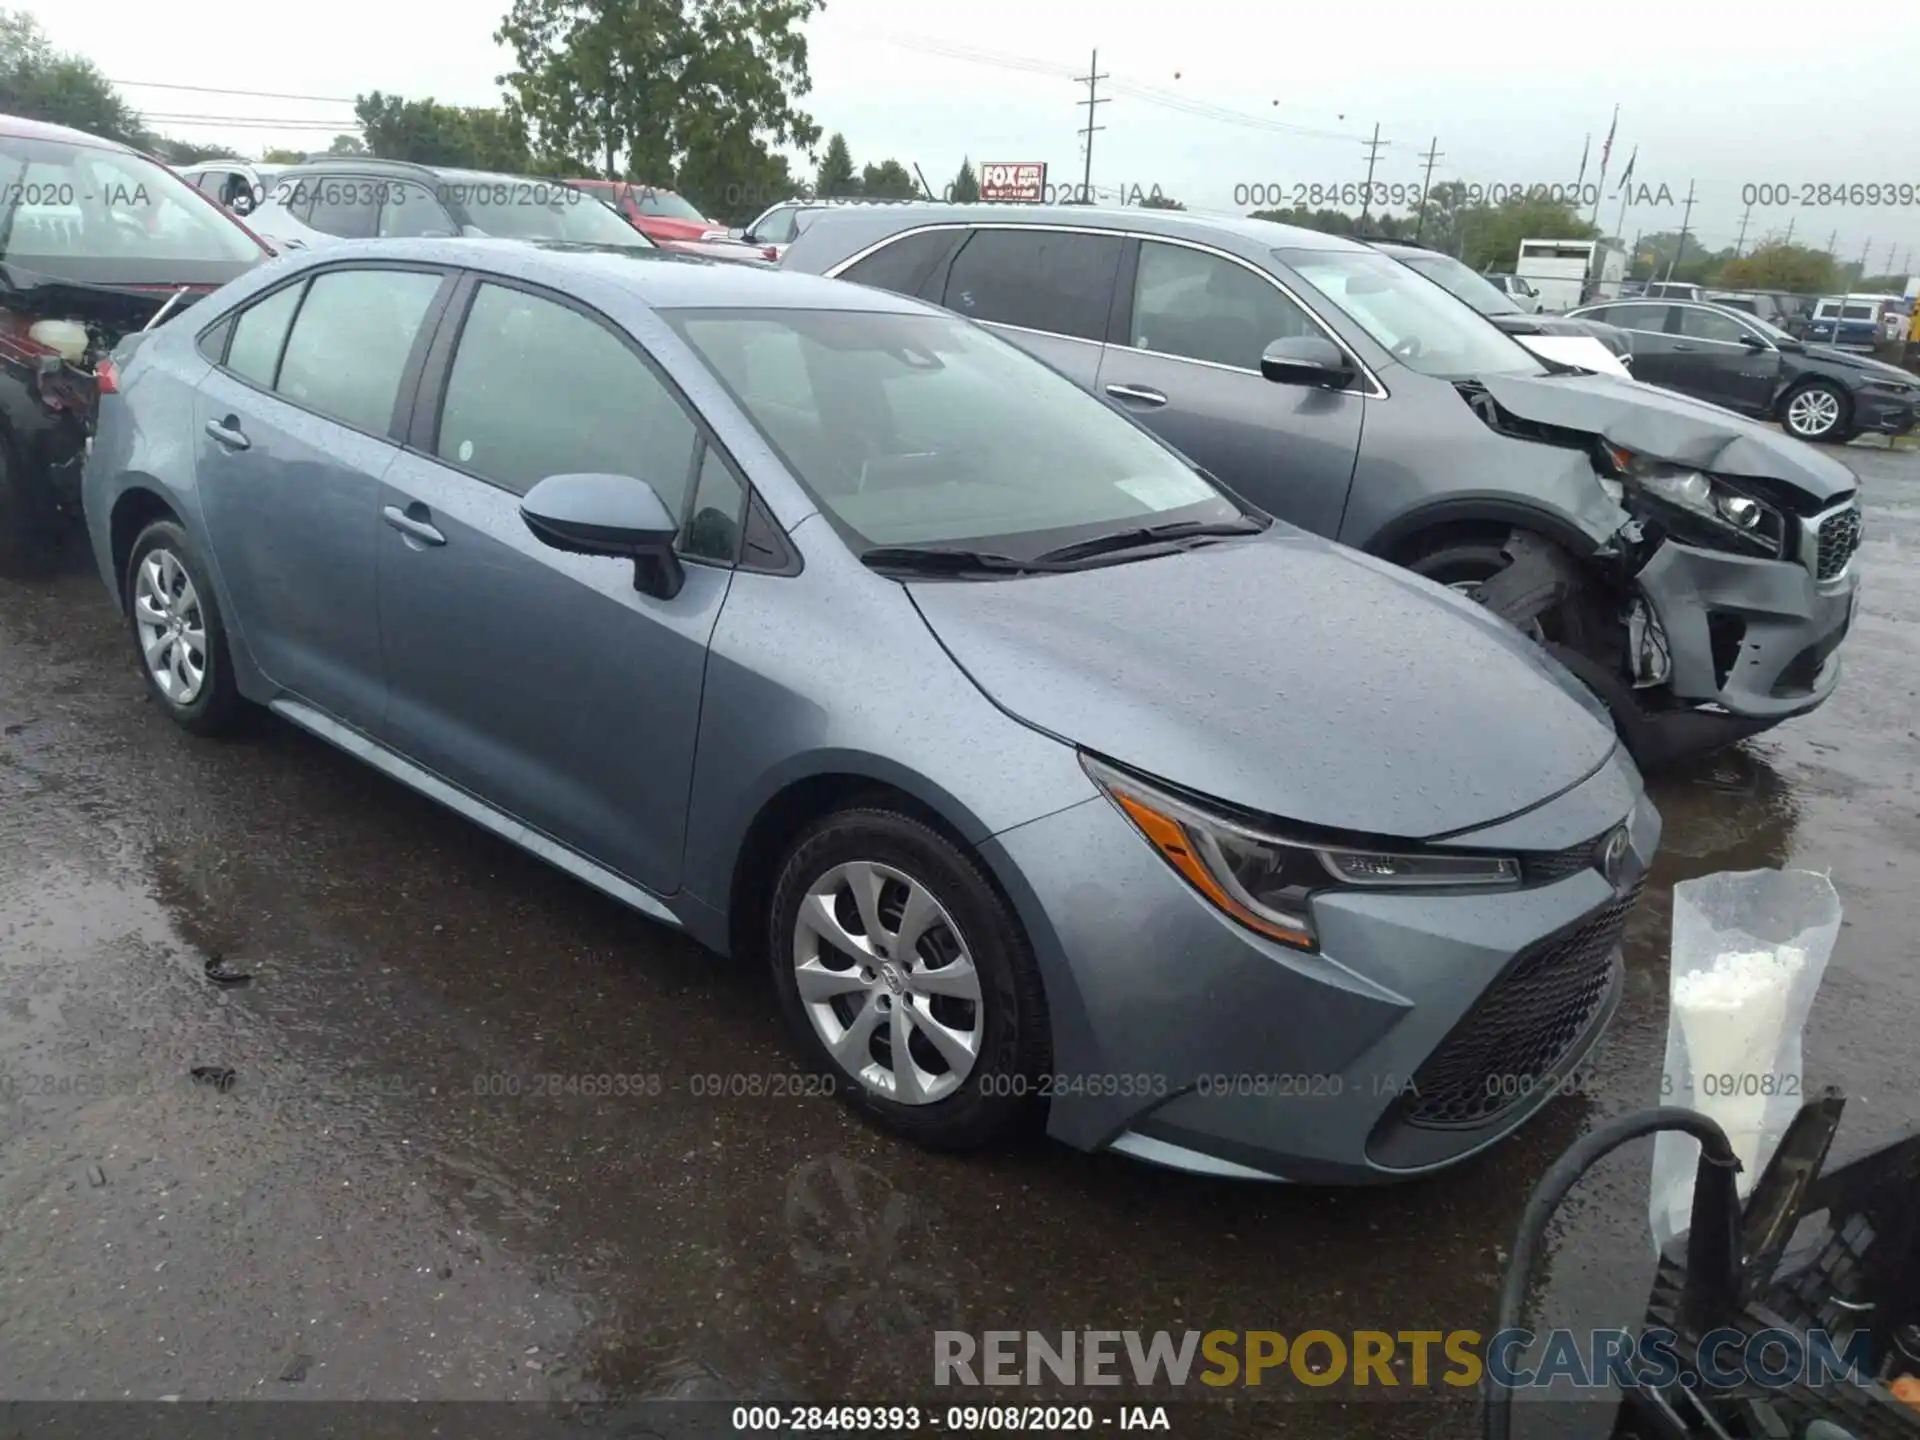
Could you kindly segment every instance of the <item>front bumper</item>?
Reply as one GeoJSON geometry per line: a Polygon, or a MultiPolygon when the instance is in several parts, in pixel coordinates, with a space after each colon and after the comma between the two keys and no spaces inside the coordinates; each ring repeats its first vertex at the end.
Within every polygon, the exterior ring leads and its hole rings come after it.
{"type": "Polygon", "coordinates": [[[1862,431],[1892,435],[1906,435],[1916,427],[1916,402],[1912,399],[1863,390],[1853,393],[1855,426],[1862,431]]]}
{"type": "Polygon", "coordinates": [[[1048,1130],[1062,1141],[1204,1173],[1334,1184],[1395,1180],[1455,1163],[1508,1135],[1541,1107],[1598,1036],[1618,995],[1620,929],[1659,837],[1660,821],[1625,753],[1617,752],[1594,776],[1539,809],[1453,843],[1588,852],[1632,810],[1630,842],[1617,885],[1591,866],[1527,889],[1471,896],[1341,892],[1314,901],[1322,952],[1308,956],[1239,927],[1191,891],[1103,796],[1000,834],[982,849],[1019,907],[1043,968],[1055,1045],[1048,1130]]]}
{"type": "Polygon", "coordinates": [[[1699,548],[1665,541],[1635,578],[1665,630],[1671,662],[1669,686],[1674,697],[1690,705],[1717,704],[1736,717],[1768,724],[1818,708],[1838,686],[1841,672],[1840,647],[1854,619],[1859,588],[1857,563],[1850,555],[1828,580],[1795,559],[1766,560],[1699,548]]]}

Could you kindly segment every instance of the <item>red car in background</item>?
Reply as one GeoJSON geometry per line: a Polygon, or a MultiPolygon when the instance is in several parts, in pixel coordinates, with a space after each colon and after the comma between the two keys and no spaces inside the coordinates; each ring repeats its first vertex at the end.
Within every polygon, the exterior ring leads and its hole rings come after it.
{"type": "Polygon", "coordinates": [[[702,216],[688,201],[674,191],[642,183],[578,178],[569,182],[605,201],[656,244],[672,250],[736,260],[760,255],[761,247],[750,247],[731,237],[725,225],[702,216]]]}

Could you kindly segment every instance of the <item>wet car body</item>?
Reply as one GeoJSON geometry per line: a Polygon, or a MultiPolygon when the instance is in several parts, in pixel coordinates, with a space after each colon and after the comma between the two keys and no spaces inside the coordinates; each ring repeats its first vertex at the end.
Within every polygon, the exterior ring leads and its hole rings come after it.
{"type": "Polygon", "coordinates": [[[0,569],[25,570],[45,559],[47,545],[62,526],[78,520],[83,455],[95,415],[97,365],[124,336],[148,325],[163,312],[176,313],[268,256],[268,252],[210,201],[166,172],[158,161],[118,144],[70,128],[0,116],[0,164],[9,172],[0,199],[0,434],[5,472],[0,474],[0,569]],[[213,233],[231,242],[226,252],[195,253],[191,235],[174,247],[146,245],[141,225],[163,205],[203,210],[224,229],[213,233]],[[115,215],[126,243],[92,244],[115,215]],[[109,166],[108,174],[88,177],[77,167],[109,166]],[[35,166],[33,181],[22,181],[21,162],[35,166]]]}
{"type": "MultiPolygon", "coordinates": [[[[1203,492],[1238,518],[1229,534],[1137,540],[1095,564],[860,546],[850,506],[885,514],[894,488],[858,486],[815,491],[789,459],[858,440],[831,424],[796,439],[792,397],[770,404],[700,326],[791,311],[783,326],[927,323],[1008,375],[975,395],[1053,393],[1078,424],[1151,447],[1159,485],[1194,486],[1192,468],[996,341],[918,302],[805,277],[470,240],[340,245],[230,288],[199,324],[140,345],[107,408],[88,472],[88,514],[103,582],[123,607],[143,553],[136,525],[165,526],[217,598],[238,692],[711,948],[794,963],[763,919],[782,855],[822,826],[887,804],[925,818],[988,872],[1033,953],[1048,1019],[1035,1073],[1080,1079],[1051,1091],[1047,1128],[1066,1142],[1211,1174],[1340,1182],[1387,1181],[1457,1162],[1523,1124],[1594,1043],[1619,996],[1619,938],[1660,831],[1659,818],[1593,695],[1509,625],[1446,589],[1203,492]],[[461,310],[488,283],[565,295],[642,343],[746,482],[749,544],[724,564],[686,563],[683,589],[645,592],[637,565],[557,553],[537,537],[534,498],[463,478],[435,459],[449,349],[485,341],[461,310]],[[300,436],[298,455],[343,451],[339,428],[226,373],[225,346],[239,323],[290,285],[362,265],[447,277],[405,373],[426,378],[383,437],[353,434],[372,480],[280,488],[277,430],[300,436]],[[1309,945],[1253,929],[1149,836],[1169,811],[1188,834],[1301,834],[1324,856],[1415,850],[1432,867],[1511,865],[1494,886],[1320,884],[1309,945]],[[538,659],[542,683],[506,692],[449,637],[476,603],[501,616],[498,643],[538,659]],[[351,587],[390,597],[343,643],[350,607],[306,607],[306,582],[358,572],[336,564],[347,544],[373,568],[351,587]],[[1241,636],[1249,606],[1293,637],[1284,675],[1241,636]]],[[[933,403],[912,424],[980,428],[933,403]]],[[[936,453],[919,443],[900,454],[910,470],[936,453]]]]}
{"type": "Polygon", "coordinates": [[[801,228],[781,265],[900,289],[975,316],[1137,418],[1255,504],[1294,523],[1468,591],[1544,641],[1604,699],[1643,767],[1734,741],[1821,705],[1836,686],[1857,581],[1850,562],[1860,534],[1857,488],[1847,467],[1733,412],[1610,376],[1578,373],[1488,334],[1490,319],[1370,245],[1286,226],[1162,212],[912,205],[832,208],[801,228]],[[1234,271],[1234,295],[1211,315],[1223,325],[1267,302],[1305,320],[1308,338],[1333,342],[1314,367],[1282,366],[1277,384],[1257,346],[1235,365],[1178,355],[1135,322],[1139,266],[1148,246],[1177,248],[1234,271]],[[1338,291],[1351,280],[1372,287],[1419,287],[1396,299],[1441,319],[1474,360],[1452,368],[1397,352],[1338,291]],[[1041,232],[1062,255],[1025,254],[1005,288],[1015,301],[989,315],[991,271],[976,264],[958,281],[970,245],[1007,232],[1041,232]],[[1070,335],[1027,317],[1051,300],[1047,287],[1078,296],[1092,323],[1070,335]],[[1723,500],[1770,535],[1764,546],[1712,508],[1723,500]],[[1090,292],[1083,276],[1111,275],[1110,292],[1090,292]],[[1689,468],[1720,459],[1734,467],[1714,476],[1689,468]],[[1280,296],[1246,289],[1248,271],[1280,296]],[[1092,239],[1105,257],[1070,253],[1092,239]]]}

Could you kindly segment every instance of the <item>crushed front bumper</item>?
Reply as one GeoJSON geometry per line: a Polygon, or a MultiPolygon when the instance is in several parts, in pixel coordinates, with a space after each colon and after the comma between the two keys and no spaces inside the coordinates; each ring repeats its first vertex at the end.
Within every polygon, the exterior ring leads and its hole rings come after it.
{"type": "Polygon", "coordinates": [[[1855,394],[1855,423],[1858,430],[1898,436],[1912,433],[1916,423],[1916,403],[1910,396],[1905,398],[1862,391],[1855,394]]]}
{"type": "Polygon", "coordinates": [[[1671,663],[1669,687],[1675,698],[1691,706],[1716,705],[1737,718],[1769,724],[1818,708],[1838,686],[1841,670],[1840,648],[1856,613],[1859,583],[1854,554],[1859,538],[1859,502],[1851,500],[1823,515],[1800,521],[1799,557],[1772,561],[1664,541],[1635,578],[1666,635],[1671,663]]]}

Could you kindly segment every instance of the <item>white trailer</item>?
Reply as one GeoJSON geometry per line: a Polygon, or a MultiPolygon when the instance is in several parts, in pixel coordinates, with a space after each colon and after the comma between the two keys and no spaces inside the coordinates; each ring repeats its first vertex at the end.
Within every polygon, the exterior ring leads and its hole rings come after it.
{"type": "Polygon", "coordinates": [[[1563,312],[1589,300],[1618,298],[1627,260],[1622,246],[1607,240],[1524,239],[1520,245],[1514,273],[1532,282],[1539,293],[1542,311],[1563,312]]]}

